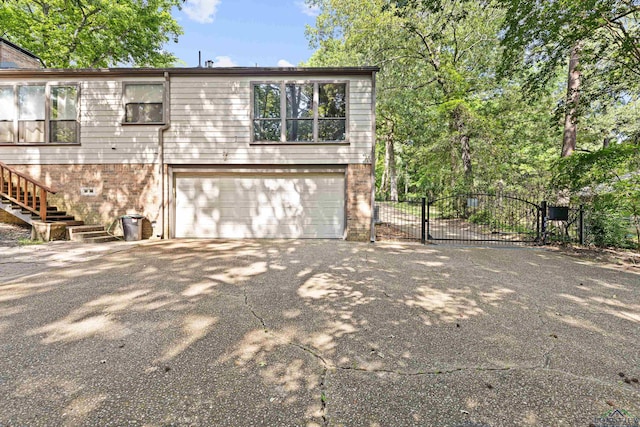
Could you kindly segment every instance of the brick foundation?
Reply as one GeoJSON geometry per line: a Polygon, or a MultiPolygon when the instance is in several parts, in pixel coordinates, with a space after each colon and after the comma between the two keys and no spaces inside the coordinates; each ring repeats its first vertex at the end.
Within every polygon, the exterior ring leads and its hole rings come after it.
{"type": "MultiPolygon", "coordinates": [[[[10,165],[16,169],[58,191],[47,203],[65,211],[88,224],[100,224],[110,226],[119,216],[130,213],[138,213],[143,215],[150,221],[161,221],[159,189],[157,166],[149,164],[94,164],[90,165],[10,165]],[[95,190],[94,194],[89,196],[81,194],[81,188],[91,188],[95,190]]],[[[145,233],[149,237],[152,233],[148,225],[145,233]]]]}
{"type": "MultiPolygon", "coordinates": [[[[143,238],[147,238],[154,234],[151,224],[154,220],[159,230],[162,225],[158,167],[152,164],[104,165],[95,164],[91,165],[12,165],[12,167],[42,182],[58,191],[51,199],[49,204],[54,205],[88,224],[101,224],[108,227],[123,214],[138,213],[143,215],[149,220],[143,222],[143,238]],[[91,188],[96,191],[90,196],[81,194],[81,188],[91,188]]],[[[360,241],[369,241],[371,234],[371,164],[350,164],[347,169],[347,198],[346,202],[347,218],[347,240],[360,241]]],[[[119,230],[119,225],[113,229],[119,230]]]]}
{"type": "Polygon", "coordinates": [[[367,164],[350,164],[347,169],[347,240],[360,241],[370,241],[371,233],[371,221],[372,217],[371,204],[372,178],[371,180],[371,165],[367,164]]]}

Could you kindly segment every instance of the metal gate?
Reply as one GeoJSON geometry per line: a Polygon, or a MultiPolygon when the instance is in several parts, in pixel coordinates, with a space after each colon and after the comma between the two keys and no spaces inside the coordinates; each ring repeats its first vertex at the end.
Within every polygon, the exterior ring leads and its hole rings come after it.
{"type": "Polygon", "coordinates": [[[500,194],[459,194],[428,201],[426,212],[426,238],[430,241],[440,241],[493,244],[533,244],[541,241],[543,228],[541,210],[539,205],[518,197],[500,194]]]}
{"type": "Polygon", "coordinates": [[[543,244],[555,242],[585,244],[585,227],[583,207],[574,208],[567,206],[549,206],[545,200],[537,204],[519,197],[505,194],[476,194],[460,194],[433,199],[428,201],[424,197],[420,200],[399,202],[376,201],[374,212],[376,227],[376,238],[383,240],[411,240],[435,243],[440,242],[470,244],[502,244],[506,245],[543,244]]]}

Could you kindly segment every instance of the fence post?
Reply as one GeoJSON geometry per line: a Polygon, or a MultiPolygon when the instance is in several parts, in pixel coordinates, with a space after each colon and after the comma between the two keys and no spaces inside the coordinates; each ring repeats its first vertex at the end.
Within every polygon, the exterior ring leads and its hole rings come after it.
{"type": "Polygon", "coordinates": [[[426,210],[426,239],[432,240],[431,239],[430,228],[430,212],[431,200],[428,200],[426,210]]]}
{"type": "Polygon", "coordinates": [[[585,239],[584,218],[584,205],[581,204],[579,207],[579,241],[580,245],[584,245],[585,243],[585,239]]]}
{"type": "Polygon", "coordinates": [[[547,201],[543,200],[540,205],[541,217],[541,226],[542,244],[545,245],[546,243],[547,238],[546,234],[547,222],[547,201]]]}
{"type": "Polygon", "coordinates": [[[425,232],[426,232],[425,228],[426,224],[426,198],[422,196],[421,203],[421,243],[424,244],[426,243],[426,236],[425,232]]]}

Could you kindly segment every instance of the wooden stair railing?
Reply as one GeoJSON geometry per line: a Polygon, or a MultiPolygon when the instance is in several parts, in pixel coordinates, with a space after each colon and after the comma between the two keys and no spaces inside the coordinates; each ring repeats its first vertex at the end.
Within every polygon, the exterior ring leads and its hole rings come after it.
{"type": "Polygon", "coordinates": [[[41,221],[46,222],[47,218],[47,198],[48,194],[56,194],[56,191],[32,178],[11,168],[0,161],[0,195],[14,203],[40,217],[41,221]]]}

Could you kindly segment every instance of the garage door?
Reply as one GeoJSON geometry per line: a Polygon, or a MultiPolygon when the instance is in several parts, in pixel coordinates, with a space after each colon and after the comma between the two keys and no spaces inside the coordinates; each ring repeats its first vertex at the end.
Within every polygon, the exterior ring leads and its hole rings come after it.
{"type": "Polygon", "coordinates": [[[198,175],[175,175],[175,237],[230,238],[342,238],[345,226],[345,190],[344,173],[237,173],[233,174],[198,175]]]}

